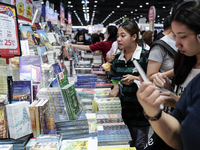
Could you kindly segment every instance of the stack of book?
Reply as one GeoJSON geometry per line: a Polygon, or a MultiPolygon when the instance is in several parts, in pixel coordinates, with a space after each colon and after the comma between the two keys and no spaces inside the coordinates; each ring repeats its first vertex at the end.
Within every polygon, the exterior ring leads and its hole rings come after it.
{"type": "Polygon", "coordinates": [[[100,64],[102,64],[102,53],[100,52],[98,53],[93,53],[93,63],[100,64]]]}
{"type": "Polygon", "coordinates": [[[41,62],[41,64],[44,64],[50,62],[48,61],[47,52],[45,46],[41,46],[43,47],[37,47],[37,51],[39,56],[40,56],[41,62]]]}
{"type": "MultiPolygon", "coordinates": [[[[32,134],[28,134],[30,135],[27,135],[21,138],[15,140],[13,139],[4,139],[6,140],[1,139],[0,142],[0,147],[5,145],[12,145],[12,148],[14,148],[10,150],[24,150],[26,146],[26,145],[31,137],[32,137],[32,134]]],[[[0,148],[1,150],[5,150],[3,149],[2,149],[0,148]]]]}
{"type": "Polygon", "coordinates": [[[62,137],[60,135],[52,134],[54,135],[48,134],[50,135],[41,135],[35,139],[35,140],[32,147],[31,146],[30,150],[60,150],[61,143],[62,137]]]}
{"type": "Polygon", "coordinates": [[[52,49],[51,51],[47,51],[47,55],[49,63],[50,64],[54,64],[56,59],[56,51],[55,53],[52,49]]]}
{"type": "Polygon", "coordinates": [[[20,79],[19,68],[14,68],[10,67],[10,76],[12,76],[13,81],[19,81],[20,79]]]}
{"type": "Polygon", "coordinates": [[[50,74],[50,70],[49,72],[51,65],[47,64],[43,64],[45,65],[41,65],[42,73],[42,79],[41,86],[44,87],[49,87],[50,83],[50,77],[51,79],[50,74]]]}
{"type": "Polygon", "coordinates": [[[0,94],[7,94],[8,89],[7,84],[7,72],[6,59],[2,58],[0,58],[0,94]]]}
{"type": "Polygon", "coordinates": [[[96,115],[97,115],[98,133],[98,139],[99,145],[103,145],[106,143],[112,145],[112,144],[117,145],[117,144],[120,145],[127,144],[131,139],[130,133],[127,126],[125,125],[121,116],[120,112],[115,112],[107,111],[109,112],[102,111],[98,111],[96,115]]]}
{"type": "Polygon", "coordinates": [[[10,138],[15,139],[16,139],[20,138],[24,136],[32,133],[31,120],[30,118],[29,107],[30,102],[22,101],[20,102],[6,105],[6,110],[8,123],[8,127],[10,135],[10,138]]]}
{"type": "Polygon", "coordinates": [[[77,74],[75,77],[75,87],[78,88],[95,88],[95,87],[97,80],[97,75],[91,74],[77,74]]]}
{"type": "Polygon", "coordinates": [[[6,99],[2,97],[1,99],[0,97],[0,115],[1,113],[0,117],[0,121],[1,119],[0,124],[0,139],[3,139],[8,138],[8,134],[7,123],[6,109],[4,108],[6,107],[5,104],[6,99]]]}
{"type": "Polygon", "coordinates": [[[94,96],[97,98],[108,98],[109,97],[109,93],[111,90],[111,88],[97,88],[99,89],[94,89],[95,93],[94,96]]]}
{"type": "Polygon", "coordinates": [[[55,118],[55,122],[56,130],[57,134],[61,135],[63,139],[76,139],[89,137],[89,128],[87,118],[84,112],[82,112],[77,116],[76,120],[69,120],[64,114],[56,115],[55,118]]]}
{"type": "Polygon", "coordinates": [[[97,132],[98,134],[97,129],[97,121],[96,114],[94,113],[87,113],[86,116],[88,121],[89,129],[89,136],[92,137],[97,137],[97,132]]]}
{"type": "Polygon", "coordinates": [[[108,110],[114,111],[121,110],[121,103],[119,97],[113,97],[111,98],[97,98],[96,101],[97,102],[99,111],[103,111],[108,110]]]}

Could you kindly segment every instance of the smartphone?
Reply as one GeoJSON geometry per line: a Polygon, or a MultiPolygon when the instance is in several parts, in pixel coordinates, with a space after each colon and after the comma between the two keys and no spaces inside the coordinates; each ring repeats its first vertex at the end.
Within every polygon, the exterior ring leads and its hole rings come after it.
{"type": "MultiPolygon", "coordinates": [[[[144,81],[146,82],[149,81],[149,80],[142,68],[139,63],[135,60],[133,62],[135,66],[143,80],[144,81]]],[[[169,90],[165,90],[167,89],[157,87],[157,88],[161,93],[164,92],[169,92],[169,90]]],[[[162,104],[160,104],[160,109],[164,109],[164,105],[162,104]]]]}

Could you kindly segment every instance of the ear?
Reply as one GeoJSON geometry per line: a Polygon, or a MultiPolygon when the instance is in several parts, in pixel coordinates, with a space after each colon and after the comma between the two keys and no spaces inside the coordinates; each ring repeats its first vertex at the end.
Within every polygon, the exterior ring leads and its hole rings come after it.
{"type": "Polygon", "coordinates": [[[197,34],[197,39],[200,44],[200,34],[197,34]]]}
{"type": "Polygon", "coordinates": [[[137,34],[134,34],[132,37],[132,41],[135,41],[137,38],[137,34]]]}

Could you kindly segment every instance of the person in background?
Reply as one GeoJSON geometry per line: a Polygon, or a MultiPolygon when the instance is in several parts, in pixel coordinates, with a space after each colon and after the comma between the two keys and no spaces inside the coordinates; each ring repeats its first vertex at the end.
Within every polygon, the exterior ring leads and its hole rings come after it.
{"type": "Polygon", "coordinates": [[[99,51],[97,50],[101,51],[105,62],[106,62],[106,54],[110,49],[112,45],[113,42],[116,41],[117,35],[117,27],[115,26],[108,26],[106,30],[106,35],[107,33],[108,39],[106,41],[102,41],[94,44],[88,45],[79,45],[67,43],[65,43],[63,44],[67,47],[70,47],[70,45],[75,48],[81,49],[82,50],[95,52],[93,51],[99,51]]]}
{"type": "Polygon", "coordinates": [[[166,35],[170,34],[171,32],[171,27],[170,16],[167,16],[164,20],[164,24],[163,25],[164,31],[158,33],[157,38],[156,36],[156,40],[155,38],[154,41],[158,40],[165,36],[166,35]]]}
{"type": "Polygon", "coordinates": [[[110,72],[111,80],[113,76],[114,77],[120,77],[124,78],[122,82],[121,83],[123,86],[122,91],[118,95],[121,101],[122,113],[122,117],[125,123],[128,127],[132,138],[132,141],[130,141],[130,146],[132,147],[136,147],[137,150],[143,150],[145,145],[148,140],[149,123],[146,119],[143,114],[143,110],[139,103],[137,99],[136,94],[138,87],[135,80],[138,80],[138,75],[139,75],[133,63],[133,60],[137,60],[140,63],[144,62],[145,66],[147,65],[147,59],[148,58],[144,59],[144,55],[147,51],[143,49],[137,44],[139,39],[139,30],[138,26],[136,22],[132,20],[127,20],[119,26],[117,36],[117,42],[120,50],[122,48],[122,52],[116,54],[115,59],[113,60],[110,72]]]}
{"type": "Polygon", "coordinates": [[[100,41],[104,41],[104,34],[103,33],[99,33],[99,35],[100,41]]]}
{"type": "Polygon", "coordinates": [[[120,52],[119,48],[118,50],[118,45],[116,40],[115,42],[113,42],[111,49],[107,52],[106,57],[107,62],[111,63],[114,59],[116,54],[120,52]]]}
{"type": "Polygon", "coordinates": [[[100,40],[100,39],[98,34],[97,33],[93,33],[91,36],[91,40],[92,44],[94,44],[101,41],[100,40]]]}
{"type": "MultiPolygon", "coordinates": [[[[200,106],[200,94],[199,90],[200,82],[200,74],[197,74],[187,86],[180,98],[176,106],[171,115],[164,112],[160,109],[160,105],[164,102],[165,98],[151,82],[143,82],[140,87],[137,93],[138,98],[140,103],[144,109],[144,112],[155,132],[170,146],[175,149],[192,150],[199,149],[200,145],[199,139],[200,137],[200,130],[199,132],[200,120],[199,116],[200,114],[199,108],[200,106]]],[[[178,47],[180,54],[185,55],[180,61],[180,65],[178,71],[180,74],[189,73],[192,68],[196,69],[200,69],[200,6],[199,2],[193,1],[186,1],[175,5],[172,14],[172,20],[171,24],[172,30],[176,38],[176,46],[178,47]],[[184,65],[188,63],[187,67],[184,65]]],[[[182,77],[179,82],[184,78],[182,77]]]]}
{"type": "Polygon", "coordinates": [[[139,39],[139,41],[138,45],[147,50],[149,50],[152,44],[154,39],[153,32],[149,30],[150,31],[144,31],[142,35],[142,37],[143,38],[139,39]]]}
{"type": "Polygon", "coordinates": [[[154,42],[158,34],[156,29],[155,31],[154,29],[154,42]]]}

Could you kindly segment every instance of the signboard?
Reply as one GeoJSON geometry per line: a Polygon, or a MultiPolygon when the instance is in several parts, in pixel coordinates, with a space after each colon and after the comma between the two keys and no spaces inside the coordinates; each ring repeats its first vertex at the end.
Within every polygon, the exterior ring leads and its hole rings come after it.
{"type": "Polygon", "coordinates": [[[148,18],[149,20],[149,30],[153,31],[154,29],[154,22],[156,14],[156,10],[154,6],[151,6],[149,10],[148,18]]]}
{"type": "Polygon", "coordinates": [[[1,58],[3,55],[9,56],[7,55],[14,56],[21,56],[21,51],[18,30],[18,19],[16,14],[16,10],[15,6],[10,5],[2,3],[0,3],[0,54],[1,58]]]}
{"type": "Polygon", "coordinates": [[[33,17],[33,0],[12,0],[11,3],[12,4],[16,6],[17,10],[18,18],[23,20],[31,22],[31,21],[33,17]]]}
{"type": "Polygon", "coordinates": [[[65,26],[65,13],[64,6],[60,5],[60,24],[61,26],[65,26]]]}

